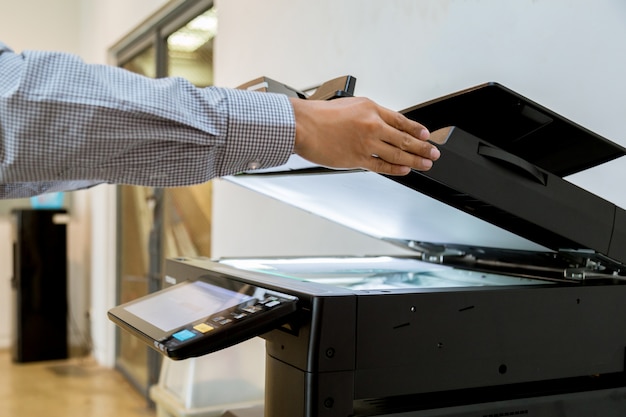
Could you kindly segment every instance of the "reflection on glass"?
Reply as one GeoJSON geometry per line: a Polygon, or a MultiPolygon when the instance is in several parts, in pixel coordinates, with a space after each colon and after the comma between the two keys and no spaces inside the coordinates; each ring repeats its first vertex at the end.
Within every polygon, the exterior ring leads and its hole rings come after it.
{"type": "MultiPolygon", "coordinates": [[[[164,257],[189,256],[211,256],[210,238],[211,232],[211,197],[212,191],[211,182],[189,187],[165,189],[165,211],[163,245],[164,257]]],[[[168,76],[181,76],[200,88],[213,85],[213,40],[217,31],[217,21],[216,10],[212,8],[192,20],[167,38],[168,62],[168,76]]]]}
{"type": "Polygon", "coordinates": [[[122,65],[122,67],[130,71],[153,78],[157,77],[156,76],[156,66],[155,47],[149,47],[129,61],[122,65]]]}
{"type": "Polygon", "coordinates": [[[181,256],[211,256],[211,200],[212,186],[211,181],[203,184],[189,187],[173,188],[165,190],[165,201],[164,242],[163,249],[165,258],[181,256]]]}
{"type": "MultiPolygon", "coordinates": [[[[118,219],[120,236],[119,241],[119,271],[118,296],[121,303],[133,300],[149,293],[148,283],[149,269],[149,253],[148,244],[149,236],[153,223],[153,214],[151,205],[153,190],[147,187],[119,186],[119,210],[118,219]]],[[[148,368],[148,353],[145,345],[136,338],[125,332],[118,332],[118,342],[117,364],[137,386],[147,387],[149,383],[148,368]]],[[[156,77],[156,68],[155,47],[150,47],[142,52],[126,63],[121,67],[136,73],[151,77],[156,77]]]]}
{"type": "Polygon", "coordinates": [[[381,256],[362,258],[316,258],[224,260],[220,262],[245,270],[254,271],[305,281],[321,283],[349,289],[362,290],[414,289],[514,285],[526,285],[547,284],[540,280],[460,269],[449,266],[425,262],[410,258],[398,258],[381,256]]]}
{"type": "Polygon", "coordinates": [[[216,10],[213,8],[192,20],[183,27],[169,36],[167,40],[168,50],[168,75],[183,77],[198,87],[205,87],[213,84],[213,40],[217,32],[217,19],[216,10]]]}
{"type": "MultiPolygon", "coordinates": [[[[148,239],[153,220],[151,208],[147,205],[153,190],[146,187],[120,186],[119,191],[120,208],[119,221],[120,240],[119,238],[119,262],[120,267],[119,298],[120,303],[124,303],[148,294],[149,258],[148,239]]],[[[147,386],[148,382],[147,355],[147,349],[138,339],[125,332],[119,332],[119,339],[118,364],[139,386],[147,386]]]]}

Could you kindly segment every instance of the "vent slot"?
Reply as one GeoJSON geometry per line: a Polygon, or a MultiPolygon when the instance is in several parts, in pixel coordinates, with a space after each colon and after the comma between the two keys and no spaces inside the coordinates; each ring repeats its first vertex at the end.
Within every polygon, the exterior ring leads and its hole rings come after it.
{"type": "Polygon", "coordinates": [[[518,410],[516,411],[504,412],[492,414],[486,414],[481,417],[508,417],[513,416],[528,415],[530,411],[526,410],[518,410]]]}

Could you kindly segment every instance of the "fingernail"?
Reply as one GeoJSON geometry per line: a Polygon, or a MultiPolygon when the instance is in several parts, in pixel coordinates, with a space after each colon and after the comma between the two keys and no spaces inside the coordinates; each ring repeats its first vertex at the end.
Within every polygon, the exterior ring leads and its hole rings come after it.
{"type": "Polygon", "coordinates": [[[419,138],[422,140],[428,140],[430,136],[430,132],[425,128],[424,128],[420,131],[419,138]]]}
{"type": "Polygon", "coordinates": [[[441,155],[441,154],[438,148],[434,147],[433,147],[430,152],[430,156],[431,160],[438,160],[441,155]]]}
{"type": "Polygon", "coordinates": [[[433,161],[428,159],[424,159],[423,162],[423,169],[428,170],[433,167],[433,161]]]}

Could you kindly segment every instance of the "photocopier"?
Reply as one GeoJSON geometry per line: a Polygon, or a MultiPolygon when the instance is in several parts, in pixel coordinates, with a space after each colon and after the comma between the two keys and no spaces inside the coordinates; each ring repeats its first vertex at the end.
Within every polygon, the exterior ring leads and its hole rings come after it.
{"type": "MultiPolygon", "coordinates": [[[[179,359],[203,355],[259,335],[266,340],[265,417],[341,417],[356,416],[441,417],[549,416],[554,417],[626,416],[626,211],[563,178],[625,155],[624,148],[497,83],[487,83],[405,109],[402,114],[427,126],[442,155],[430,171],[394,177],[361,170],[330,170],[295,159],[286,167],[232,176],[231,181],[407,250],[395,255],[216,259],[180,258],[167,260],[166,276],[179,284],[110,310],[111,319],[168,357],[179,359]]],[[[320,94],[326,99],[352,94],[354,79],[346,77],[341,88],[332,88],[320,94]]],[[[260,80],[265,88],[273,81],[260,80]]]]}

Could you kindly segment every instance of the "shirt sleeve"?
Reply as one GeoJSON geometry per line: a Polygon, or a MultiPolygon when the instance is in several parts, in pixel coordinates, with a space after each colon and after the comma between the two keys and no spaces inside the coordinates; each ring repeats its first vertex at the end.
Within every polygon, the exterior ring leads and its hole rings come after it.
{"type": "Polygon", "coordinates": [[[74,56],[62,53],[29,51],[17,54],[0,42],[0,180],[0,198],[23,197],[44,192],[84,188],[100,183],[132,184],[159,187],[181,186],[204,182],[214,177],[284,164],[292,153],[295,136],[295,120],[290,102],[285,95],[252,92],[214,87],[198,88],[181,78],[150,79],[116,67],[86,64],[74,56]]]}

